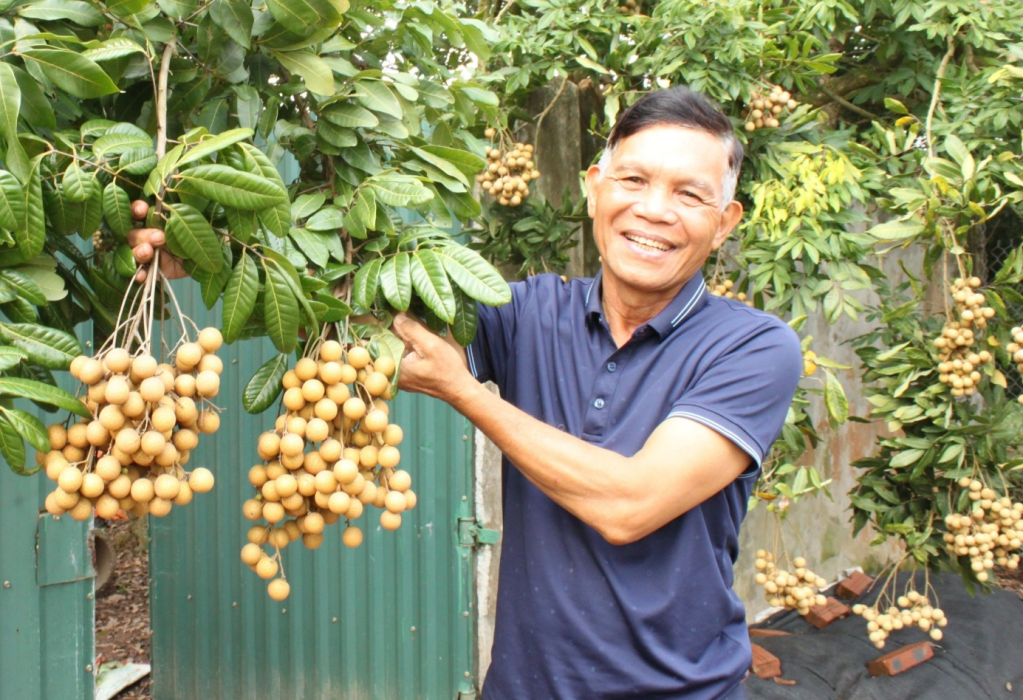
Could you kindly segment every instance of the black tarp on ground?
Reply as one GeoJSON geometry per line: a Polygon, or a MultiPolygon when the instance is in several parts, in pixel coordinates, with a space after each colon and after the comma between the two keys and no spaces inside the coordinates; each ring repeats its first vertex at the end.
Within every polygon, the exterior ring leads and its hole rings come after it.
{"type": "MultiPolygon", "coordinates": [[[[933,642],[935,655],[932,659],[894,677],[871,677],[865,663],[907,644],[931,639],[916,627],[892,633],[881,651],[868,640],[865,619],[853,614],[818,631],[795,612],[779,613],[754,628],[784,630],[791,636],[750,638],[781,660],[783,679],[796,681],[796,685],[784,685],[752,675],[745,681],[751,699],[804,700],[977,700],[1023,698],[1023,602],[1013,593],[997,589],[989,595],[968,596],[961,578],[951,574],[931,575],[931,584],[949,620],[940,642],[933,642]]],[[[850,607],[855,603],[872,604],[879,594],[880,583],[855,601],[845,601],[850,607]]],[[[917,590],[923,591],[923,574],[917,574],[917,590]]],[[[900,577],[899,592],[907,577],[900,577]]]]}

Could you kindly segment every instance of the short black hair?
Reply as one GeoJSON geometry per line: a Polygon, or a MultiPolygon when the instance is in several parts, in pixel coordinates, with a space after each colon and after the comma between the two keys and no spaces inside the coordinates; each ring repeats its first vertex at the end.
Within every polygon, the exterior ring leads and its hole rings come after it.
{"type": "Polygon", "coordinates": [[[702,95],[683,86],[676,86],[647,93],[622,113],[610,133],[607,143],[607,152],[611,154],[621,141],[647,128],[666,125],[683,127],[705,132],[722,140],[728,160],[725,181],[723,187],[726,203],[732,198],[743,158],[743,148],[735,133],[731,122],[714,103],[702,95]]]}

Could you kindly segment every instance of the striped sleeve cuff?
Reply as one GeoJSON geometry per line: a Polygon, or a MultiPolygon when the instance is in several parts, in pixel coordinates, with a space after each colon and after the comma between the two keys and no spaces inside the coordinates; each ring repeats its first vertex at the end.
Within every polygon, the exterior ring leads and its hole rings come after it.
{"type": "Polygon", "coordinates": [[[704,425],[727,438],[750,456],[757,468],[744,471],[738,478],[750,478],[758,475],[762,464],[763,456],[762,452],[753,439],[746,433],[730,422],[722,419],[718,416],[705,412],[697,413],[690,410],[681,409],[670,412],[668,417],[682,417],[704,425]]]}

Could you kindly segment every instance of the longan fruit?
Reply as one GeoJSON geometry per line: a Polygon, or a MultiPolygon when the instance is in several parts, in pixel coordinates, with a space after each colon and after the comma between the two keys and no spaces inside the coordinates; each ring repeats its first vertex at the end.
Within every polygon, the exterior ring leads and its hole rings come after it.
{"type": "Polygon", "coordinates": [[[155,497],[154,482],[147,478],[141,478],[134,481],[131,486],[130,493],[132,499],[139,503],[147,503],[155,497]]]}
{"type": "Polygon", "coordinates": [[[57,480],[59,487],[66,492],[71,493],[77,492],[81,488],[83,481],[83,473],[76,467],[68,466],[61,470],[57,480]]]}
{"type": "Polygon", "coordinates": [[[250,542],[242,547],[241,552],[241,559],[247,566],[254,566],[260,561],[264,554],[260,546],[260,545],[250,542]]]}
{"type": "Polygon", "coordinates": [[[52,450],[60,450],[68,443],[67,429],[61,424],[55,424],[48,426],[47,431],[48,439],[52,450]]]}
{"type": "Polygon", "coordinates": [[[53,493],[54,501],[57,505],[65,510],[69,510],[75,506],[81,498],[78,492],[68,492],[58,487],[53,493]]]}
{"type": "Polygon", "coordinates": [[[184,453],[196,448],[198,444],[198,436],[196,432],[186,428],[182,428],[175,432],[172,439],[172,443],[180,452],[184,453]]]}
{"type": "Polygon", "coordinates": [[[130,374],[133,381],[137,384],[146,379],[155,375],[158,364],[155,358],[150,355],[139,355],[132,360],[130,374]]]}
{"type": "Polygon", "coordinates": [[[357,397],[353,397],[344,402],[343,408],[343,412],[345,416],[353,420],[360,420],[366,413],[366,405],[364,401],[357,397]]]}
{"type": "Polygon", "coordinates": [[[187,482],[179,482],[179,489],[177,494],[173,500],[173,504],[179,506],[187,505],[193,499],[194,493],[193,491],[187,482]]]}
{"type": "Polygon", "coordinates": [[[267,543],[269,535],[267,528],[261,525],[254,525],[249,528],[246,538],[248,542],[256,544],[258,546],[262,546],[267,543]]]}
{"type": "Polygon", "coordinates": [[[264,554],[256,564],[256,574],[263,579],[269,579],[274,577],[278,571],[278,564],[274,559],[264,554]]]}
{"type": "Polygon", "coordinates": [[[99,476],[105,482],[110,482],[117,478],[121,473],[121,464],[117,458],[110,455],[105,455],[97,460],[93,468],[93,473],[99,476]]]}
{"type": "Polygon", "coordinates": [[[286,599],[290,593],[290,585],[284,579],[276,578],[269,582],[267,590],[269,597],[275,601],[280,602],[286,599]]]}
{"type": "Polygon", "coordinates": [[[196,377],[195,382],[195,388],[197,393],[204,398],[213,398],[219,393],[220,385],[220,378],[218,374],[211,370],[200,371],[196,377]]]}
{"type": "Polygon", "coordinates": [[[381,356],[374,361],[373,366],[376,371],[382,374],[389,379],[394,375],[397,367],[394,359],[388,356],[381,356]]]}
{"type": "Polygon", "coordinates": [[[260,437],[257,444],[257,452],[261,459],[269,461],[280,455],[280,437],[272,431],[268,431],[263,433],[260,437]]]}
{"type": "Polygon", "coordinates": [[[360,428],[352,434],[350,444],[356,447],[361,448],[369,445],[372,439],[371,435],[360,428]]]}
{"type": "Polygon", "coordinates": [[[175,378],[174,391],[180,397],[194,397],[196,393],[196,377],[191,374],[180,374],[175,378]]]}
{"type": "Polygon", "coordinates": [[[108,494],[102,494],[96,499],[94,507],[96,516],[105,519],[111,519],[115,517],[121,509],[118,499],[113,497],[108,494]]]}
{"type": "Polygon", "coordinates": [[[221,375],[224,367],[223,362],[218,356],[212,354],[208,354],[203,356],[197,366],[197,370],[200,372],[211,371],[217,375],[221,375]]]}
{"type": "Polygon", "coordinates": [[[70,463],[77,463],[82,461],[85,459],[86,453],[84,449],[68,444],[63,448],[62,453],[66,460],[70,463]]]}
{"type": "Polygon", "coordinates": [[[328,386],[326,390],[326,399],[338,406],[343,405],[351,396],[351,392],[347,384],[341,383],[336,383],[328,386]]]}
{"type": "Polygon", "coordinates": [[[398,425],[394,423],[390,423],[384,430],[382,436],[386,445],[395,446],[395,447],[401,443],[403,438],[403,429],[398,425]]]}
{"type": "Polygon", "coordinates": [[[304,454],[301,453],[293,456],[285,455],[281,455],[280,460],[281,464],[288,470],[294,470],[303,466],[304,462],[304,454]]]}
{"type": "Polygon", "coordinates": [[[304,516],[304,528],[306,533],[317,534],[322,533],[325,527],[325,523],[322,515],[316,512],[312,512],[304,516]]]}
{"type": "Polygon", "coordinates": [[[364,511],[364,505],[358,499],[351,499],[349,507],[346,517],[350,520],[354,520],[360,518],[364,511]]]}
{"type": "Polygon", "coordinates": [[[337,340],[326,340],[320,347],[319,353],[322,360],[326,362],[336,362],[340,360],[343,355],[343,347],[337,340]]]}
{"type": "Polygon", "coordinates": [[[66,512],[75,520],[81,522],[88,520],[93,515],[93,504],[88,498],[80,498],[78,502],[66,512]]]}
{"type": "Polygon", "coordinates": [[[319,448],[319,453],[326,463],[330,463],[335,462],[340,459],[343,447],[339,441],[332,438],[329,438],[322,442],[319,448]]]}
{"type": "Polygon", "coordinates": [[[285,512],[284,506],[277,502],[265,502],[263,505],[262,512],[263,518],[270,523],[276,523],[283,519],[285,512]]]}
{"type": "Polygon", "coordinates": [[[294,476],[290,474],[283,474],[275,479],[274,482],[267,482],[274,484],[278,496],[282,499],[287,498],[297,492],[298,484],[294,476]]]}
{"type": "Polygon", "coordinates": [[[196,424],[200,432],[207,434],[211,434],[217,431],[220,425],[220,419],[219,414],[212,410],[206,409],[200,412],[197,419],[196,424]]]}
{"type": "Polygon", "coordinates": [[[188,482],[192,490],[198,493],[207,493],[213,488],[215,480],[213,475],[208,468],[200,467],[191,472],[189,476],[188,482]]]}
{"type": "Polygon", "coordinates": [[[198,337],[198,344],[205,353],[213,353],[220,349],[223,344],[223,338],[221,333],[218,329],[211,327],[207,327],[200,331],[198,337]]]}
{"type": "Polygon", "coordinates": [[[341,382],[346,385],[354,383],[358,376],[358,370],[350,364],[344,363],[341,367],[342,375],[341,382]]]}
{"type": "Polygon", "coordinates": [[[198,343],[188,342],[179,346],[175,355],[175,364],[178,369],[182,371],[188,371],[194,368],[199,362],[203,355],[203,349],[198,343]]]}
{"type": "Polygon", "coordinates": [[[359,463],[360,454],[360,450],[353,447],[345,447],[342,454],[343,459],[347,459],[357,464],[359,463]]]}
{"type": "Polygon", "coordinates": [[[400,451],[396,447],[389,445],[385,445],[377,451],[377,461],[380,466],[384,468],[392,469],[398,465],[400,461],[400,451]]]}
{"type": "Polygon", "coordinates": [[[286,432],[294,434],[301,437],[305,437],[308,421],[304,418],[300,416],[289,416],[286,422],[286,432]]]}
{"type": "Polygon", "coordinates": [[[326,421],[320,418],[314,418],[308,422],[306,429],[306,437],[309,441],[319,443],[326,439],[329,435],[330,427],[326,421]]]}
{"type": "Polygon", "coordinates": [[[377,466],[378,462],[378,451],[376,447],[372,445],[367,445],[360,450],[360,465],[367,469],[371,469],[377,466]]]}
{"type": "Polygon", "coordinates": [[[177,495],[180,489],[180,481],[174,476],[170,474],[162,474],[155,479],[154,484],[154,492],[157,497],[168,500],[173,500],[177,495]]]}
{"type": "Polygon", "coordinates": [[[141,451],[146,454],[154,457],[162,452],[167,443],[162,433],[155,430],[148,430],[141,438],[141,451]]]}
{"type": "Polygon", "coordinates": [[[380,516],[380,523],[382,528],[389,531],[397,530],[401,526],[402,516],[398,513],[396,513],[389,510],[384,510],[380,516]]]}
{"type": "Polygon", "coordinates": [[[385,500],[388,493],[385,487],[380,487],[375,490],[373,499],[372,500],[372,505],[379,509],[385,509],[385,500]]]}
{"type": "Polygon", "coordinates": [[[372,433],[382,433],[389,423],[387,414],[375,409],[369,411],[363,419],[361,425],[362,429],[372,433]]]}
{"type": "Polygon", "coordinates": [[[406,512],[414,509],[417,503],[417,496],[411,489],[407,489],[404,493],[406,500],[406,512]]]}
{"type": "Polygon", "coordinates": [[[141,438],[136,430],[132,428],[123,428],[116,433],[114,443],[117,448],[124,453],[133,454],[138,451],[141,444],[141,438]]]}
{"type": "Polygon", "coordinates": [[[286,408],[290,411],[296,412],[305,407],[306,403],[300,387],[293,387],[285,390],[282,402],[286,408]]]}
{"type": "Polygon", "coordinates": [[[79,492],[82,497],[93,499],[97,498],[104,492],[106,485],[105,481],[96,473],[87,473],[82,476],[82,481],[79,492]]]}
{"type": "MultiPolygon", "coordinates": [[[[357,495],[358,500],[367,505],[373,504],[379,490],[373,481],[367,480],[363,477],[364,482],[361,490],[357,495]]],[[[380,493],[384,493],[382,489],[379,489],[380,493]]]]}
{"type": "Polygon", "coordinates": [[[355,526],[349,525],[344,532],[342,538],[343,543],[350,548],[356,548],[361,545],[363,538],[362,530],[355,526]]]}
{"type": "Polygon", "coordinates": [[[89,446],[87,434],[87,424],[83,422],[79,422],[71,425],[67,432],[67,440],[70,445],[77,448],[83,449],[89,446]]]}
{"type": "Polygon", "coordinates": [[[299,360],[294,367],[294,371],[298,378],[303,382],[315,378],[319,369],[316,361],[311,358],[306,357],[299,360]]]}
{"type": "Polygon", "coordinates": [[[262,517],[263,502],[254,498],[248,499],[243,503],[242,510],[243,517],[251,521],[256,521],[262,517]]]}
{"type": "Polygon", "coordinates": [[[350,496],[342,491],[337,491],[329,495],[328,504],[329,511],[335,514],[342,515],[346,514],[349,510],[352,500],[350,496]]]}
{"type": "Polygon", "coordinates": [[[157,496],[148,502],[148,510],[149,514],[155,517],[163,517],[171,512],[173,505],[173,501],[162,498],[157,496]]]}
{"type": "Polygon", "coordinates": [[[405,492],[411,487],[412,481],[411,477],[407,471],[401,470],[394,470],[387,480],[388,487],[394,491],[405,492]]]}
{"type": "Polygon", "coordinates": [[[401,492],[394,490],[387,492],[384,501],[384,507],[389,511],[396,513],[400,513],[406,510],[407,505],[405,496],[401,492]]]}
{"type": "Polygon", "coordinates": [[[89,423],[86,429],[86,438],[90,446],[99,447],[104,447],[109,443],[110,437],[110,431],[98,420],[94,420],[89,423]]]}
{"type": "Polygon", "coordinates": [[[143,400],[150,403],[155,403],[166,394],[166,388],[163,380],[159,377],[154,375],[143,380],[139,386],[139,393],[143,400]]]}
{"type": "Polygon", "coordinates": [[[50,514],[56,516],[64,515],[67,511],[66,509],[57,504],[56,497],[56,492],[51,492],[45,497],[44,506],[45,510],[50,514]]]}
{"type": "MultiPolygon", "coordinates": [[[[154,377],[157,378],[162,382],[165,394],[174,390],[177,373],[173,367],[162,365],[160,365],[154,377]]],[[[162,398],[157,400],[159,401],[163,399],[162,398]]]]}
{"type": "Polygon", "coordinates": [[[305,506],[305,500],[303,496],[297,492],[287,497],[281,499],[281,503],[289,514],[295,516],[300,515],[308,510],[305,506]]]}
{"type": "Polygon", "coordinates": [[[107,491],[112,497],[120,499],[126,498],[130,495],[132,484],[131,478],[126,474],[122,473],[107,485],[107,491]]]}
{"type": "Polygon", "coordinates": [[[127,400],[120,408],[121,412],[126,418],[135,419],[140,417],[146,412],[146,402],[138,391],[132,391],[127,400]]]}
{"type": "Polygon", "coordinates": [[[79,378],[85,384],[91,386],[96,384],[104,378],[105,374],[105,370],[100,362],[93,358],[89,358],[81,364],[79,371],[79,378]]]}
{"type": "Polygon", "coordinates": [[[132,360],[127,350],[123,348],[114,348],[107,352],[103,359],[103,363],[108,371],[114,374],[121,374],[127,372],[131,365],[132,360]]]}
{"type": "Polygon", "coordinates": [[[329,385],[335,384],[341,381],[343,375],[342,366],[339,362],[333,361],[327,361],[320,365],[318,371],[318,377],[324,384],[329,385]]]}
{"type": "Polygon", "coordinates": [[[281,455],[290,456],[297,456],[303,453],[305,446],[305,441],[300,435],[293,433],[288,433],[281,438],[279,446],[281,455]]]}
{"type": "Polygon", "coordinates": [[[314,377],[305,381],[302,386],[301,390],[303,398],[309,403],[314,403],[320,400],[325,395],[325,388],[322,382],[314,377]]]}
{"type": "Polygon", "coordinates": [[[318,451],[313,450],[307,453],[303,456],[303,462],[302,467],[310,476],[314,476],[319,473],[327,469],[327,464],[318,451]]]}
{"type": "MultiPolygon", "coordinates": [[[[313,412],[316,417],[324,421],[332,421],[338,415],[338,403],[334,402],[330,397],[323,398],[315,403],[313,412]]],[[[344,387],[346,394],[348,389],[343,385],[336,385],[344,387]]]]}

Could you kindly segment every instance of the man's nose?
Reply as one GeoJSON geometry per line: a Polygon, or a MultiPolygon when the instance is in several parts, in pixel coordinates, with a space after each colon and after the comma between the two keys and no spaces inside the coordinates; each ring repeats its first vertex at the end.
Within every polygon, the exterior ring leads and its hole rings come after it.
{"type": "Polygon", "coordinates": [[[671,194],[663,188],[651,187],[643,192],[633,207],[635,213],[653,223],[664,223],[671,224],[676,222],[678,217],[671,194]]]}

